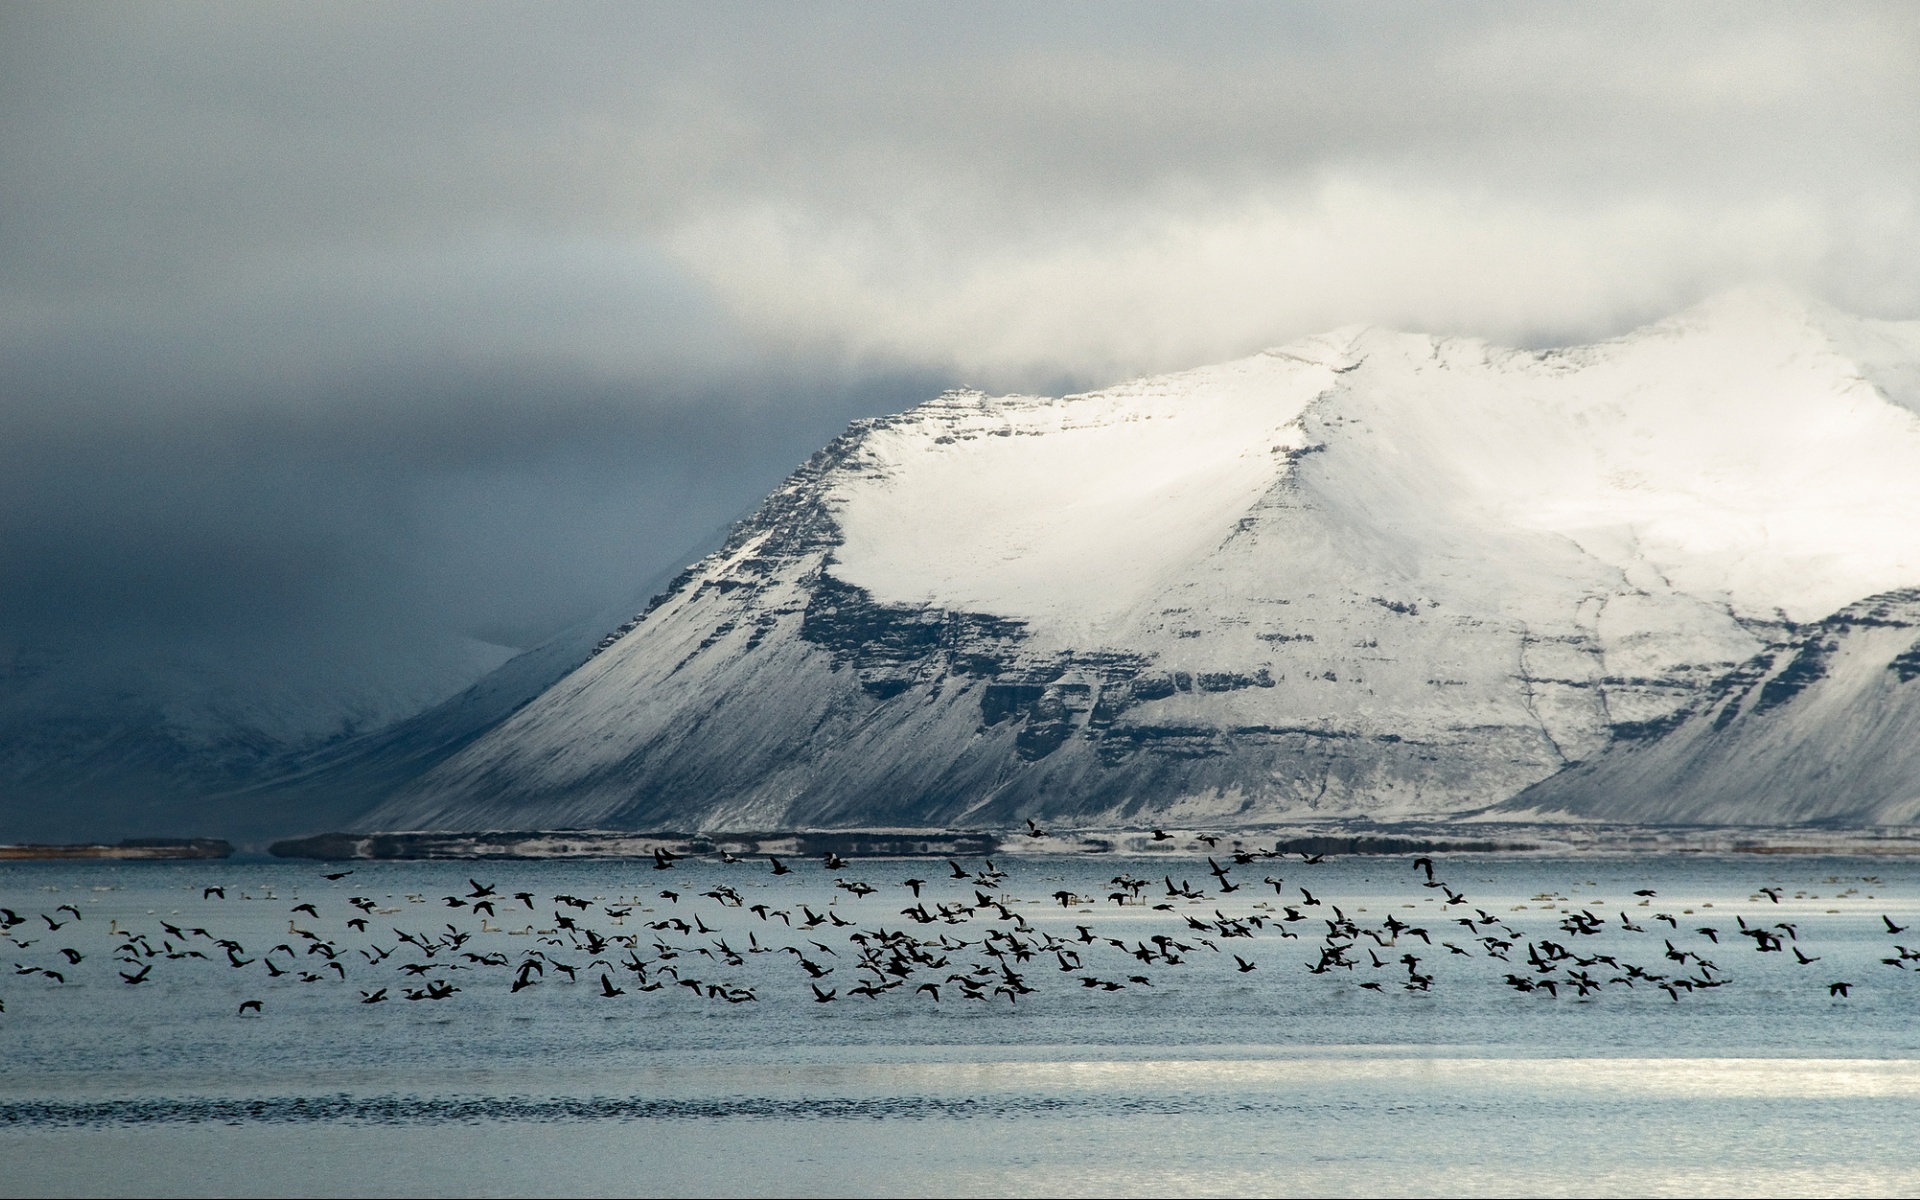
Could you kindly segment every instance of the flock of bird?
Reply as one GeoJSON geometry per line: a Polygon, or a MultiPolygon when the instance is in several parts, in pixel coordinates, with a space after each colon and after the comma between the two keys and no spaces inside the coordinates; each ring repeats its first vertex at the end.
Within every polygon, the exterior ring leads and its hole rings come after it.
{"type": "MultiPolygon", "coordinates": [[[[13,947],[15,985],[66,987],[107,959],[106,981],[141,988],[182,969],[232,971],[264,982],[353,988],[359,1003],[441,1002],[486,986],[516,995],[565,982],[605,1000],[656,992],[727,1006],[760,1002],[769,973],[742,978],[750,959],[786,964],[770,976],[792,979],[815,1004],[870,1002],[895,994],[930,1003],[1016,1004],[1050,985],[1103,993],[1152,988],[1165,973],[1210,964],[1243,976],[1297,962],[1310,977],[1375,993],[1431,991],[1442,975],[1436,964],[1459,956],[1500,961],[1504,986],[1531,997],[1587,997],[1611,989],[1658,991],[1673,1000],[1729,985],[1732,977],[1719,961],[1734,952],[1784,955],[1807,969],[1821,962],[1791,920],[1698,924],[1667,912],[1612,916],[1562,903],[1551,934],[1527,934],[1447,883],[1430,856],[1414,857],[1408,879],[1437,902],[1417,924],[1391,912],[1375,921],[1276,873],[1276,862],[1309,871],[1324,858],[1233,845],[1206,861],[1205,886],[1119,872],[1096,897],[1061,888],[1042,900],[1019,900],[1009,890],[1010,874],[988,859],[881,882],[852,877],[854,863],[828,852],[816,867],[769,855],[764,861],[721,854],[712,886],[675,885],[682,857],[660,849],[649,863],[656,886],[617,900],[511,890],[477,880],[440,898],[350,895],[336,913],[311,900],[289,905],[285,935],[247,945],[213,919],[156,920],[149,929],[110,918],[105,950],[81,951],[68,930],[87,918],[75,903],[31,914],[0,906],[0,933],[13,947]],[[1602,932],[1632,936],[1633,953],[1587,948],[1602,932]],[[781,907],[777,880],[805,873],[813,880],[781,907]],[[832,877],[833,901],[818,900],[818,870],[832,877]]],[[[270,888],[229,898],[230,884],[202,887],[200,911],[218,915],[222,903],[277,901],[270,888]]],[[[874,859],[861,872],[876,878],[939,860],[874,859]]],[[[1920,952],[1892,942],[1886,967],[1920,970],[1920,952]]],[[[1846,998],[1856,983],[1814,972],[1831,997],[1846,998]]],[[[265,1016],[268,1001],[249,996],[237,1016],[265,1016]]],[[[322,876],[350,892],[353,869],[322,876]]],[[[1642,888],[1636,905],[1650,909],[1657,892],[1642,888]]],[[[1889,938],[1907,930],[1882,914],[1889,938]]],[[[1754,893],[1779,904],[1779,888],[1754,893]]]]}

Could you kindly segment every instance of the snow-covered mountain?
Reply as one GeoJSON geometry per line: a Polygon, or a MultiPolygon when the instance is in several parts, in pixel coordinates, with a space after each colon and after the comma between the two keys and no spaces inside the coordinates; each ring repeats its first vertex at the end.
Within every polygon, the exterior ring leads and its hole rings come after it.
{"type": "Polygon", "coordinates": [[[1866,321],[1773,294],[1733,294],[1608,343],[1541,353],[1376,329],[1344,329],[1238,361],[1062,398],[951,393],[898,416],[858,423],[794,474],[728,541],[607,638],[596,657],[374,812],[366,827],[774,828],[846,824],[1005,825],[1026,816],[1102,825],[1146,819],[1227,823],[1316,816],[1418,817],[1480,809],[1615,747],[1660,735],[1768,646],[1864,597],[1920,584],[1920,324],[1866,321]]]}

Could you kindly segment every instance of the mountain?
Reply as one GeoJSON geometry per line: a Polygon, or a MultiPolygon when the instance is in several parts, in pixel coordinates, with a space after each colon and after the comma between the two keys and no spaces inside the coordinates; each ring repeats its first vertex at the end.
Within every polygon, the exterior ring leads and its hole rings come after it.
{"type": "Polygon", "coordinates": [[[181,646],[169,652],[143,647],[138,653],[111,644],[58,654],[0,647],[0,840],[115,839],[126,836],[244,836],[254,824],[343,819],[369,806],[367,796],[343,796],[313,812],[289,813],[282,804],[244,795],[262,780],[280,775],[303,756],[350,744],[445,701],[514,657],[508,648],[452,635],[370,649],[345,662],[338,644],[295,654],[283,645],[181,646]]]}
{"type": "Polygon", "coordinates": [[[1500,806],[1502,814],[1513,820],[1601,819],[1651,824],[1825,823],[1850,827],[1913,823],[1920,818],[1920,588],[1908,588],[1869,598],[1796,631],[1796,636],[1757,655],[1713,687],[1656,739],[1614,745],[1590,761],[1562,771],[1500,806]]]}
{"type": "MultiPolygon", "coordinates": [[[[858,423],[811,459],[710,554],[604,639],[593,659],[401,790],[362,822],[364,828],[760,829],[846,825],[1007,825],[1027,816],[1092,825],[1153,820],[1230,823],[1331,816],[1407,819],[1470,811],[1507,800],[1572,766],[1669,733],[1766,651],[1864,598],[1920,583],[1920,323],[1871,322],[1770,293],[1740,293],[1602,344],[1536,352],[1364,327],[1341,330],[1233,362],[1061,398],[952,392],[900,415],[858,423]]],[[[1779,819],[1756,798],[1738,819],[1779,819]]]]}

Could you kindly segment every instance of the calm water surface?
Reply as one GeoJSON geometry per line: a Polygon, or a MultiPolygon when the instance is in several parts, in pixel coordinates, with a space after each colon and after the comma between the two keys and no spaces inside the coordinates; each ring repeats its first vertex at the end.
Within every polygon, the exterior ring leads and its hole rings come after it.
{"type": "Polygon", "coordinates": [[[1913,1193],[1920,1178],[1920,981],[1900,957],[1920,926],[1920,867],[1901,860],[1688,855],[1647,860],[1441,857],[1434,889],[1406,857],[1262,860],[1233,867],[1224,893],[1203,859],[1002,859],[1003,877],[956,879],[940,860],[800,861],[776,878],[766,862],[358,864],[339,881],[320,863],[0,865],[0,904],[21,918],[0,944],[0,1193],[150,1193],[1198,1193],[1326,1194],[1913,1193]],[[1113,904],[1116,875],[1150,881],[1138,903],[1113,904]],[[1507,976],[1555,981],[1559,994],[1515,990],[1507,976]],[[1320,971],[1331,922],[1341,956],[1320,971]]]}

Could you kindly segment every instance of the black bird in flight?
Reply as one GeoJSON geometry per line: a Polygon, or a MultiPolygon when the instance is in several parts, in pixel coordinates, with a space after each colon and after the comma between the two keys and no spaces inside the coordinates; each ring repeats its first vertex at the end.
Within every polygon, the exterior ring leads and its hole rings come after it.
{"type": "Polygon", "coordinates": [[[324,878],[330,881],[338,881],[347,877],[355,873],[351,870],[324,874],[324,878]]]}
{"type": "Polygon", "coordinates": [[[773,875],[779,876],[791,873],[791,869],[780,862],[777,857],[770,855],[768,857],[771,864],[773,875]]]}
{"type": "Polygon", "coordinates": [[[1828,984],[1830,996],[1848,997],[1850,993],[1851,983],[1836,981],[1828,984]]]}
{"type": "Polygon", "coordinates": [[[1905,931],[1909,926],[1904,926],[1896,925],[1890,918],[1883,914],[1882,919],[1886,927],[1889,934],[1898,934],[1905,931]]]}
{"type": "Polygon", "coordinates": [[[250,1010],[257,1014],[262,1014],[262,1002],[256,999],[251,999],[242,1002],[239,1007],[236,1015],[243,1015],[250,1010]]]}
{"type": "Polygon", "coordinates": [[[203,889],[203,900],[210,897],[217,897],[224,900],[226,896],[224,887],[220,886],[208,886],[203,889]]]}

